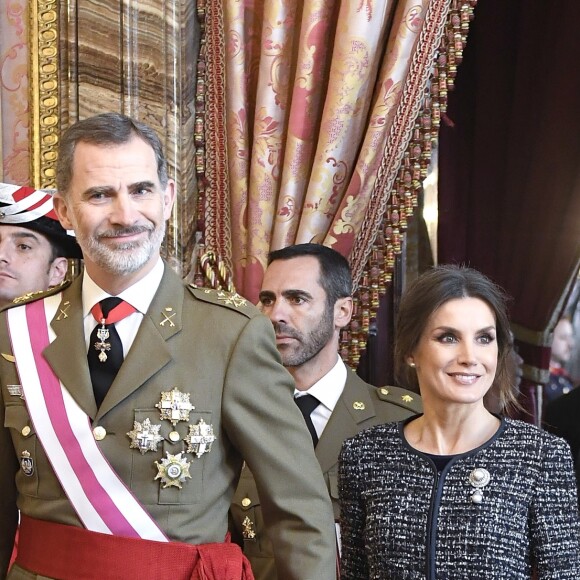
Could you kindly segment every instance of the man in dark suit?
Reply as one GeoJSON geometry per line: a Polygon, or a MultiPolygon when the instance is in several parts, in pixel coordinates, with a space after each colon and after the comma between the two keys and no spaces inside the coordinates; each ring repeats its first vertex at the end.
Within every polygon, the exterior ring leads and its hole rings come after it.
{"type": "Polygon", "coordinates": [[[178,579],[205,577],[220,580],[252,577],[238,547],[226,542],[227,514],[244,459],[254,470],[281,578],[331,578],[335,557],[332,511],[314,453],[303,453],[310,440],[298,409],[292,409],[293,380],[281,366],[270,322],[238,295],[186,286],[160,259],[160,248],[175,196],[174,182],[169,179],[160,141],[149,127],[118,114],[103,114],[75,124],[61,137],[55,209],[64,228],[75,230],[85,261],[85,273],[69,286],[3,312],[0,321],[0,578],[5,575],[17,520],[17,502],[22,514],[18,557],[8,576],[11,580],[31,577],[68,578],[95,577],[178,579]],[[300,451],[300,467],[294,469],[300,451]]]}
{"type": "Polygon", "coordinates": [[[544,389],[545,400],[545,404],[550,404],[551,402],[568,393],[574,388],[574,382],[567,369],[566,366],[570,361],[575,345],[574,329],[571,320],[566,317],[562,317],[555,326],[552,341],[549,367],[550,373],[549,380],[544,389]]]}
{"type": "MultiPolygon", "coordinates": [[[[393,386],[377,388],[364,382],[342,362],[338,354],[340,331],[350,322],[352,314],[352,283],[349,265],[345,258],[334,250],[318,244],[301,244],[271,252],[259,297],[261,310],[271,319],[276,335],[276,341],[283,363],[295,379],[295,401],[299,407],[302,399],[311,401],[312,411],[304,413],[320,465],[333,505],[335,521],[339,518],[337,483],[338,456],[344,440],[375,424],[405,419],[421,410],[419,395],[393,386]]],[[[249,469],[244,468],[231,510],[232,528],[237,541],[243,542],[244,551],[250,560],[256,580],[271,580],[282,577],[276,574],[271,545],[264,530],[262,511],[264,504],[249,469]]]]}
{"type": "Polygon", "coordinates": [[[580,388],[575,388],[568,393],[563,395],[552,401],[546,406],[543,422],[545,429],[563,438],[569,443],[573,458],[578,488],[580,492],[580,388]]]}

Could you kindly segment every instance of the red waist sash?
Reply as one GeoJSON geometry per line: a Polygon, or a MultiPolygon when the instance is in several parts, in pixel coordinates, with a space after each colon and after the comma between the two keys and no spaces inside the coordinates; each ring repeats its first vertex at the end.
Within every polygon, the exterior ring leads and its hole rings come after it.
{"type": "Polygon", "coordinates": [[[20,526],[18,552],[15,564],[27,570],[46,577],[65,580],[104,580],[108,579],[139,580],[146,578],[158,580],[254,580],[250,564],[237,545],[229,542],[192,545],[175,542],[164,542],[122,537],[90,531],[80,528],[30,518],[22,514],[20,526]]]}

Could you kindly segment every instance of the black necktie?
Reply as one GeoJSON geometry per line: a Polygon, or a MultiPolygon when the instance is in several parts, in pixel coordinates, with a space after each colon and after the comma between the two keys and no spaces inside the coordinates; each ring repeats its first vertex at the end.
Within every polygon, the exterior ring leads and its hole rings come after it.
{"type": "MultiPolygon", "coordinates": [[[[88,354],[88,363],[97,407],[100,407],[123,361],[123,347],[119,336],[114,324],[103,324],[99,320],[97,325],[91,333],[88,354]]],[[[106,319],[111,311],[123,301],[117,297],[109,297],[100,302],[103,317],[106,319]]]]}
{"type": "Polygon", "coordinates": [[[312,438],[314,447],[316,447],[318,440],[318,436],[311,418],[311,414],[316,407],[320,404],[320,401],[314,396],[308,394],[299,397],[295,397],[294,401],[301,411],[312,438]]]}

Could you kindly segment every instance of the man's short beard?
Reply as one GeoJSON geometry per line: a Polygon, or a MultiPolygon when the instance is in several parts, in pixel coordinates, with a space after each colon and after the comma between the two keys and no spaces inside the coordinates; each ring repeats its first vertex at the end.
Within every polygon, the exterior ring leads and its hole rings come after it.
{"type": "Polygon", "coordinates": [[[314,358],[328,343],[332,339],[334,332],[334,318],[333,316],[334,308],[327,305],[319,322],[314,329],[304,335],[299,331],[284,324],[277,323],[273,323],[276,334],[281,334],[295,338],[298,342],[297,348],[286,351],[284,347],[280,351],[282,362],[285,367],[299,367],[314,358]]]}
{"type": "Polygon", "coordinates": [[[114,274],[127,274],[135,272],[142,268],[160,248],[165,234],[165,222],[162,222],[159,227],[135,226],[127,228],[120,228],[100,233],[97,237],[76,236],[78,241],[85,255],[98,266],[114,274]],[[117,244],[116,249],[111,249],[101,242],[102,238],[111,237],[122,234],[132,234],[144,231],[149,232],[149,236],[144,240],[117,244]]]}

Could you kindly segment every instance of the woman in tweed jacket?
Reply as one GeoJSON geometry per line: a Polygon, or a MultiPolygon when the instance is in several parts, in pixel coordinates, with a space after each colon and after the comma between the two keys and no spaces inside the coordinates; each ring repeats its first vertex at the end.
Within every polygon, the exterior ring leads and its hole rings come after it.
{"type": "Polygon", "coordinates": [[[399,311],[395,353],[397,376],[405,382],[420,387],[425,414],[407,421],[374,427],[345,442],[340,458],[339,479],[342,543],[341,579],[430,580],[457,580],[580,579],[580,532],[575,483],[569,447],[564,441],[523,422],[502,418],[487,411],[483,398],[492,390],[505,406],[513,400],[509,363],[511,344],[504,296],[500,289],[479,272],[466,268],[447,266],[432,269],[418,279],[403,297],[399,311]]]}

